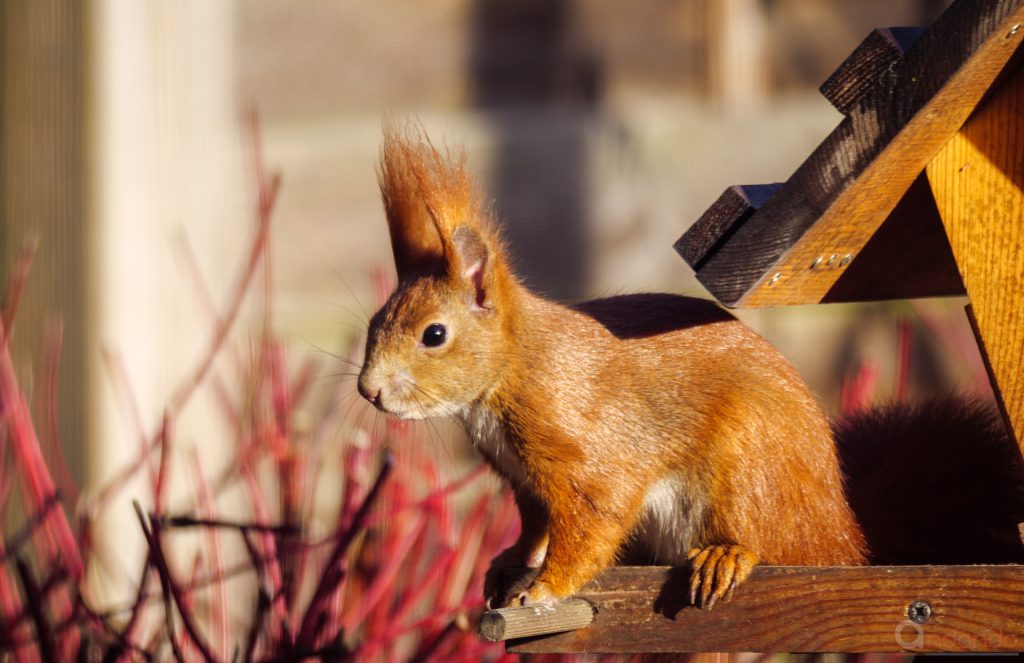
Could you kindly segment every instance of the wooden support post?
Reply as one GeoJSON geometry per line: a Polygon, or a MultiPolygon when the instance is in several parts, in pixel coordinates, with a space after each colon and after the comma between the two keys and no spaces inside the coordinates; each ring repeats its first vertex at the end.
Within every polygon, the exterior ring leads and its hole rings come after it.
{"type": "Polygon", "coordinates": [[[927,174],[964,283],[995,380],[994,389],[1001,399],[1019,445],[1024,443],[1024,121],[1024,67],[1018,66],[928,165],[927,174]]]}

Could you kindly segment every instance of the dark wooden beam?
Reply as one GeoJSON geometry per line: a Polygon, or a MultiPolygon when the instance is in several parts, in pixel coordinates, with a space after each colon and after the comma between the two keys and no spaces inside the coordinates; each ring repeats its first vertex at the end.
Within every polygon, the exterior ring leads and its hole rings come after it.
{"type": "Polygon", "coordinates": [[[595,619],[589,627],[571,632],[510,642],[508,650],[515,653],[574,652],[601,653],[689,652],[951,652],[974,651],[1004,652],[1024,650],[1024,620],[1020,619],[1020,606],[1024,604],[1024,566],[922,566],[914,567],[758,567],[730,601],[707,611],[688,605],[688,568],[650,567],[618,567],[607,570],[577,595],[595,606],[595,619]]]}
{"type": "Polygon", "coordinates": [[[921,37],[926,28],[912,27],[894,28],[874,29],[852,53],[819,88],[822,94],[838,110],[845,115],[849,114],[862,99],[870,96],[871,86],[891,68],[903,66],[904,53],[921,37]]]}
{"type": "Polygon", "coordinates": [[[1013,27],[1024,21],[1024,0],[958,0],[907,51],[901,60],[876,73],[875,81],[864,87],[850,113],[783,186],[702,264],[696,275],[715,297],[728,306],[764,306],[820,302],[837,281],[842,270],[812,270],[808,268],[819,255],[858,255],[928,163],[956,133],[988,91],[1024,38],[1024,30],[1013,27]]]}
{"type": "Polygon", "coordinates": [[[677,252],[696,270],[744,223],[761,207],[768,201],[781,185],[777,183],[761,185],[736,185],[728,187],[715,202],[674,245],[677,252]]]}

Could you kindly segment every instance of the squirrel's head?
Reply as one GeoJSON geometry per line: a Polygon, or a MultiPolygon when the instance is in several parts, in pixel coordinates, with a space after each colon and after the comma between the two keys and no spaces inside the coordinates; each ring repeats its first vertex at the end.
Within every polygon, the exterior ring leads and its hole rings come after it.
{"type": "Polygon", "coordinates": [[[379,175],[380,186],[398,275],[398,287],[370,322],[364,362],[358,381],[359,393],[382,411],[413,419],[454,414],[480,397],[496,382],[507,350],[503,332],[510,279],[501,244],[470,180],[463,155],[441,154],[418,129],[402,131],[386,125],[379,175]]]}

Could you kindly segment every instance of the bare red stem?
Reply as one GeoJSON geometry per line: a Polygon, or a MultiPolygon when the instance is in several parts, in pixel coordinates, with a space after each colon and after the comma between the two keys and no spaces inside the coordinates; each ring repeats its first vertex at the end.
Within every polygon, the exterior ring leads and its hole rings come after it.
{"type": "Polygon", "coordinates": [[[350,525],[344,530],[339,530],[335,546],[329,557],[320,581],[310,602],[302,622],[297,641],[298,648],[310,648],[318,640],[320,627],[318,621],[325,608],[326,602],[340,583],[345,573],[342,561],[346,551],[358,532],[362,529],[365,520],[376,500],[391,470],[392,462],[389,456],[385,456],[380,472],[369,492],[356,513],[350,525]]]}
{"type": "MultiPolygon", "coordinates": [[[[145,517],[138,502],[133,502],[137,516],[144,535],[149,546],[151,560],[167,592],[175,604],[185,630],[206,663],[216,663],[217,659],[213,654],[208,645],[200,634],[191,612],[188,608],[188,601],[180,586],[176,582],[168,564],[160,540],[159,522],[151,518],[148,525],[145,517]]],[[[168,633],[173,643],[173,633],[168,633]]]]}
{"type": "MultiPolygon", "coordinates": [[[[229,631],[227,603],[227,584],[222,582],[216,585],[211,609],[213,614],[214,630],[217,636],[217,646],[220,656],[226,659],[229,655],[228,647],[229,631]]],[[[203,471],[198,453],[194,449],[191,457],[198,495],[198,501],[202,514],[211,522],[215,522],[217,511],[214,496],[209,482],[203,471]]],[[[224,569],[223,553],[219,528],[207,526],[206,530],[212,569],[219,570],[224,569]]]]}

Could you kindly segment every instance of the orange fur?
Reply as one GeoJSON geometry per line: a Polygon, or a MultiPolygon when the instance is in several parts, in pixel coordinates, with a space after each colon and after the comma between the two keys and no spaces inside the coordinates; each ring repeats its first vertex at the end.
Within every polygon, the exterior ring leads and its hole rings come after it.
{"type": "MultiPolygon", "coordinates": [[[[710,549],[701,559],[705,599],[735,588],[754,563],[821,565],[864,563],[866,552],[863,537],[846,502],[828,422],[800,376],[767,342],[711,302],[668,295],[623,296],[566,307],[534,295],[515,278],[495,228],[473,191],[461,157],[445,157],[418,132],[386,129],[380,180],[400,281],[395,293],[372,320],[359,390],[382,410],[408,419],[450,415],[460,419],[489,462],[513,484],[523,520],[523,537],[495,565],[540,564],[539,576],[522,597],[527,603],[569,596],[605,567],[624,557],[682,565],[698,549],[710,549]],[[431,324],[445,325],[446,342],[430,348],[420,339],[431,324]]],[[[503,603],[504,598],[491,582],[489,591],[503,603]]]]}

